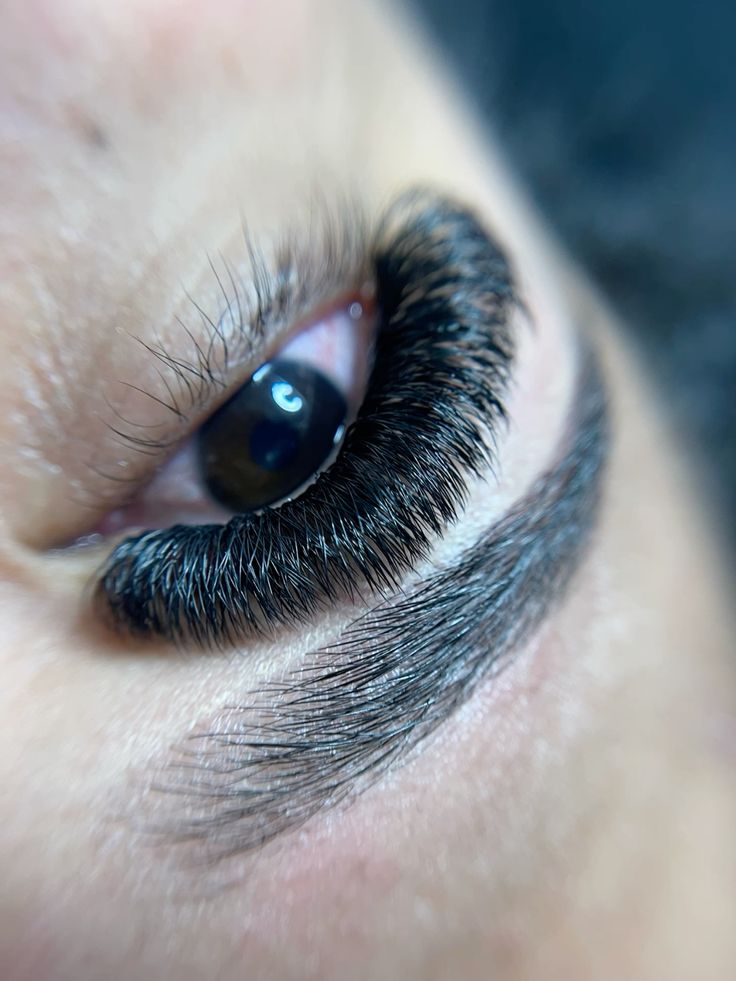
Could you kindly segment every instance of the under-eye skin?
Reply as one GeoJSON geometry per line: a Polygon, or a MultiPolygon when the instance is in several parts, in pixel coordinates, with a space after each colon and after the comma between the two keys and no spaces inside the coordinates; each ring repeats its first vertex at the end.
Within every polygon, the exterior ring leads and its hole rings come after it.
{"type": "Polygon", "coordinates": [[[170,823],[157,828],[178,841],[199,840],[210,859],[245,853],[298,826],[322,810],[353,797],[435,731],[484,678],[500,670],[558,602],[582,559],[595,522],[608,443],[608,422],[603,384],[594,353],[584,350],[576,392],[556,461],[509,511],[449,567],[418,583],[409,594],[391,598],[358,618],[331,647],[308,654],[304,665],[251,694],[206,732],[195,733],[154,783],[157,790],[172,794],[173,815],[170,823]]]}
{"type": "Polygon", "coordinates": [[[514,351],[511,315],[516,303],[508,260],[472,212],[452,201],[427,194],[409,194],[386,214],[369,245],[379,323],[373,367],[366,396],[334,462],[299,497],[255,513],[239,514],[223,525],[178,526],[144,533],[124,540],[113,550],[100,575],[95,593],[99,611],[117,628],[138,636],[215,647],[235,646],[258,632],[308,621],[336,600],[392,591],[430,553],[438,538],[463,509],[472,476],[483,473],[492,462],[492,435],[504,415],[503,403],[514,351]]]}

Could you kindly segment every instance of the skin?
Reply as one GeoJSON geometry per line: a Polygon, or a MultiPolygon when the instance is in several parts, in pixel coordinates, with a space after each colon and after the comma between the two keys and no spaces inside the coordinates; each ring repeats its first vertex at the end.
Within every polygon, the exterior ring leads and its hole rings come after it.
{"type": "MultiPolygon", "coordinates": [[[[729,583],[691,478],[610,313],[548,237],[415,25],[392,8],[344,2],[98,4],[10,3],[0,40],[0,640],[0,975],[6,979],[190,978],[724,978],[735,961],[734,698],[729,583]],[[242,260],[241,219],[256,236],[273,236],[306,210],[317,189],[353,191],[355,183],[370,214],[408,185],[428,183],[476,206],[513,258],[533,325],[523,322],[509,429],[499,443],[500,476],[475,486],[466,515],[438,546],[435,562],[449,562],[516,499],[556,454],[575,379],[575,330],[585,331],[600,351],[610,392],[614,435],[598,529],[566,600],[498,678],[488,682],[411,758],[346,807],[335,808],[260,852],[213,864],[198,849],[149,834],[150,822],[175,816],[176,803],[149,790],[151,777],[191,730],[210,724],[224,708],[334,635],[355,611],[340,609],[308,629],[222,657],[137,648],[96,625],[83,600],[95,557],[48,549],[83,532],[114,507],[121,485],[96,477],[89,460],[144,478],[148,462],[111,441],[109,408],[159,423],[155,404],[123,387],[125,379],[155,392],[162,382],[135,336],[186,344],[177,316],[199,330],[188,294],[213,313],[219,302],[207,255],[242,260]]],[[[239,365],[234,387],[258,364],[256,357],[239,365]]]]}

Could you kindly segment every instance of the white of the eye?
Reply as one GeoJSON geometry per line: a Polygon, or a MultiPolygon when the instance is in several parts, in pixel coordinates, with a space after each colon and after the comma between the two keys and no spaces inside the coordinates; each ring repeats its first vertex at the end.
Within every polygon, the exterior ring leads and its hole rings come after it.
{"type": "Polygon", "coordinates": [[[293,413],[300,411],[303,405],[303,400],[294,390],[292,386],[284,381],[277,381],[272,384],[271,389],[272,398],[275,403],[286,412],[293,413]]]}

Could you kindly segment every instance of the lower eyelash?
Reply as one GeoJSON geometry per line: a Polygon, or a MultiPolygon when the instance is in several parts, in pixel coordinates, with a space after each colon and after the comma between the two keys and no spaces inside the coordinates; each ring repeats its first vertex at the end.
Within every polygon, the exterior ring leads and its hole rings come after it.
{"type": "Polygon", "coordinates": [[[224,525],[180,526],[145,533],[124,540],[112,552],[99,576],[95,597],[103,614],[116,626],[135,635],[219,647],[235,644],[256,633],[303,622],[340,597],[395,588],[410,569],[427,556],[435,540],[458,514],[466,498],[469,480],[492,462],[488,436],[504,416],[503,401],[513,354],[510,314],[515,301],[508,261],[470,211],[450,201],[422,193],[403,197],[387,214],[377,232],[372,253],[380,325],[374,366],[366,398],[334,464],[299,498],[257,515],[238,515],[224,525]]]}

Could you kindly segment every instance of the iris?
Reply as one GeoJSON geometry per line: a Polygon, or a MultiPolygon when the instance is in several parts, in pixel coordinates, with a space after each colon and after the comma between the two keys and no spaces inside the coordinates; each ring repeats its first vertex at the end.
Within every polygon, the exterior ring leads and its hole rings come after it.
{"type": "Polygon", "coordinates": [[[346,400],[334,384],[312,365],[278,358],[260,367],[246,384],[205,423],[198,436],[198,456],[203,478],[210,493],[219,503],[238,513],[254,512],[285,499],[305,485],[328,461],[344,429],[347,411],[346,400]]]}

